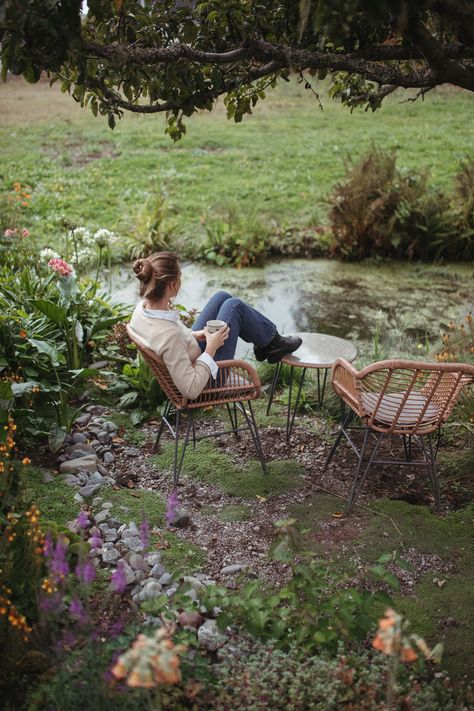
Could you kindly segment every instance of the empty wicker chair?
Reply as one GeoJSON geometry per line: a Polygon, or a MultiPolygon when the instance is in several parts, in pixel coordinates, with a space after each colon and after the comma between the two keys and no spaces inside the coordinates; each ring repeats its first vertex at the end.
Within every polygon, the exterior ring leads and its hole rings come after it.
{"type": "Polygon", "coordinates": [[[403,360],[387,360],[374,363],[358,371],[345,359],[337,359],[332,370],[332,387],[349,409],[344,415],[341,428],[328,457],[324,469],[326,470],[342,438],[345,437],[358,457],[358,464],[346,512],[350,513],[363,486],[370,467],[374,464],[395,464],[426,467],[430,478],[437,512],[441,508],[439,484],[436,471],[436,453],[431,437],[448,419],[464,387],[474,383],[474,366],[460,363],[431,363],[403,360]],[[402,435],[405,448],[405,461],[375,459],[384,435],[402,435]],[[354,413],[362,420],[364,433],[362,444],[359,450],[349,434],[354,413]],[[412,439],[419,444],[423,457],[422,461],[411,460],[412,439]],[[375,441],[369,455],[368,448],[369,434],[371,430],[375,435],[375,441]]]}
{"type": "Polygon", "coordinates": [[[244,361],[235,359],[218,362],[219,370],[215,382],[211,378],[208,385],[196,400],[186,400],[176,387],[165,364],[155,352],[147,348],[134,337],[127,325],[128,335],[150,367],[167,398],[154,449],[156,451],[165,428],[168,427],[174,439],[175,445],[174,451],[173,484],[177,485],[189,439],[192,431],[194,442],[198,439],[226,434],[233,432],[237,436],[240,431],[249,430],[264,473],[266,473],[265,460],[253,411],[251,401],[260,397],[261,391],[260,381],[256,370],[244,361]],[[226,405],[232,428],[196,438],[194,422],[196,412],[201,408],[215,407],[219,405],[226,405]],[[187,413],[187,421],[181,454],[178,458],[178,449],[183,413],[187,413]],[[244,415],[245,426],[238,427],[238,411],[244,415]],[[175,417],[174,428],[168,419],[173,413],[175,417]]]}

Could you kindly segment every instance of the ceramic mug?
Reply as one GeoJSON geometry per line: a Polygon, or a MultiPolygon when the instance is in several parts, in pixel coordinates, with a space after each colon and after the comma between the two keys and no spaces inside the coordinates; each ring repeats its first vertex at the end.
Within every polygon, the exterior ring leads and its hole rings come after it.
{"type": "Polygon", "coordinates": [[[218,331],[227,325],[225,321],[219,320],[209,320],[206,324],[207,331],[210,333],[214,333],[218,331]]]}

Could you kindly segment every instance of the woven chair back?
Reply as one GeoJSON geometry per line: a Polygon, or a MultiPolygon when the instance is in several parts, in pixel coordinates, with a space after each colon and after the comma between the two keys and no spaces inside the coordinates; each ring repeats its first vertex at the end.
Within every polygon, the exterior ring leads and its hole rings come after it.
{"type": "Polygon", "coordinates": [[[360,371],[357,376],[357,397],[361,413],[370,427],[379,431],[403,434],[426,434],[439,428],[450,416],[463,388],[474,383],[474,366],[460,363],[441,364],[399,360],[391,360],[373,364],[360,371]]]}

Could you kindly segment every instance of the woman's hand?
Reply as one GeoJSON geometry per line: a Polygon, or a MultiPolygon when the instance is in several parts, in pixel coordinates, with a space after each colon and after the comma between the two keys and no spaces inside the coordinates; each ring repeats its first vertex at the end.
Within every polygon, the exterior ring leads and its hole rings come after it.
{"type": "Polygon", "coordinates": [[[200,330],[198,330],[193,332],[193,334],[196,340],[198,341],[202,341],[206,340],[206,334],[204,329],[200,330]]]}
{"type": "Polygon", "coordinates": [[[213,333],[209,333],[206,328],[204,331],[207,344],[205,351],[206,352],[213,357],[219,348],[222,346],[229,336],[230,332],[230,328],[228,324],[226,326],[213,333]]]}

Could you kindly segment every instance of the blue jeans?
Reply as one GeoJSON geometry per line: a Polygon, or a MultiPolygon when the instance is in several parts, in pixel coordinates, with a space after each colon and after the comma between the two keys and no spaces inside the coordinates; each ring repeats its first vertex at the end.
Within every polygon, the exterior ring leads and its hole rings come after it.
{"type": "MultiPolygon", "coordinates": [[[[229,337],[216,353],[215,361],[232,359],[235,353],[237,342],[239,336],[245,341],[261,347],[268,345],[277,332],[276,325],[258,311],[241,300],[224,291],[220,291],[214,294],[203,309],[192,328],[193,331],[204,329],[208,320],[222,320],[229,324],[230,328],[229,337]]],[[[200,345],[203,352],[207,344],[201,341],[200,345]]]]}

